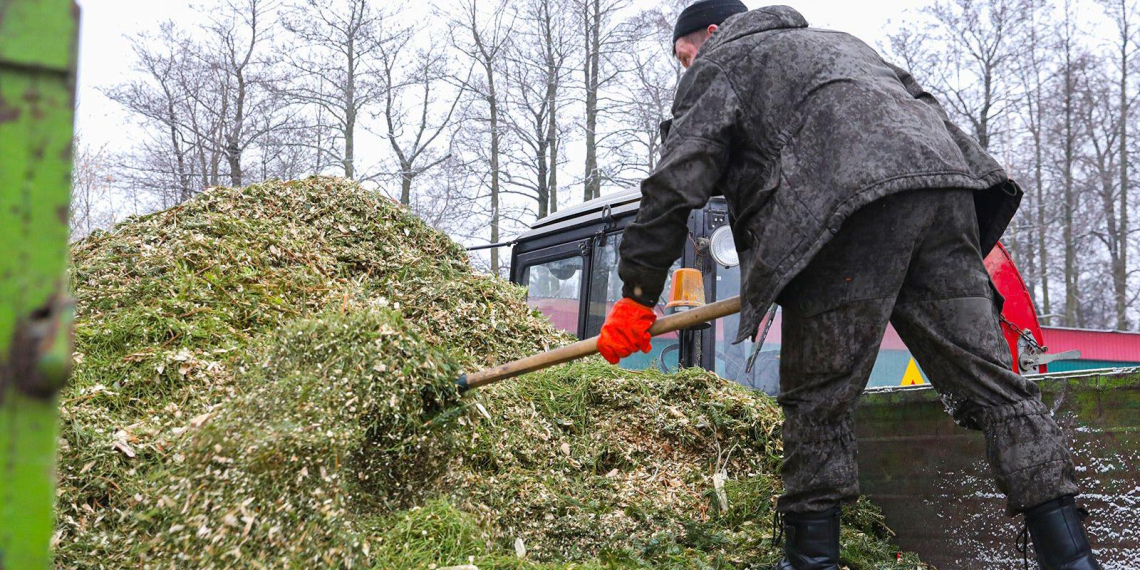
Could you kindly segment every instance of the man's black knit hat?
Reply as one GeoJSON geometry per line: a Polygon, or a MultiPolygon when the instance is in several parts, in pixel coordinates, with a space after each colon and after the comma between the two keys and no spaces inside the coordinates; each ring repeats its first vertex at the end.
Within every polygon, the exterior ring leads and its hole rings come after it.
{"type": "Polygon", "coordinates": [[[696,31],[706,28],[710,25],[721,25],[729,16],[748,11],[747,7],[739,0],[700,0],[687,7],[678,18],[674,29],[673,38],[674,44],[680,38],[696,31]]]}

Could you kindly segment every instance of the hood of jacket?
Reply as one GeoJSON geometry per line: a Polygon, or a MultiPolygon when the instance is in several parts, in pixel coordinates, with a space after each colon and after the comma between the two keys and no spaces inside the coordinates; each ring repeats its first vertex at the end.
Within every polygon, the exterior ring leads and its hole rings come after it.
{"type": "Polygon", "coordinates": [[[715,50],[719,46],[745,37],[754,34],[783,29],[805,28],[809,25],[805,18],[794,8],[782,5],[764,7],[735,15],[727,19],[699,51],[697,57],[704,53],[715,50]]]}

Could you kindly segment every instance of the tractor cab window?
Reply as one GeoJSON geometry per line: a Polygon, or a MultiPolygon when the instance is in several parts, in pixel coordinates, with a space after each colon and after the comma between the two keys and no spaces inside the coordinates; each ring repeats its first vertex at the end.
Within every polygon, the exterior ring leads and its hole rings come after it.
{"type": "MultiPolygon", "coordinates": [[[[755,347],[754,343],[747,341],[737,344],[731,344],[737,334],[740,320],[737,314],[716,321],[714,330],[715,338],[715,372],[722,377],[765,392],[771,395],[778,393],[779,387],[779,358],[781,337],[780,320],[782,315],[778,312],[763,345],[750,371],[747,363],[755,347]]],[[[740,270],[738,266],[728,268],[716,264],[716,300],[726,299],[740,294],[740,270]]]]}
{"type": "Polygon", "coordinates": [[[555,326],[572,334],[577,334],[581,304],[581,288],[584,257],[578,256],[554,260],[532,265],[525,269],[522,281],[528,288],[528,304],[548,316],[555,326]]]}
{"type": "MultiPolygon", "coordinates": [[[[607,236],[602,246],[595,249],[592,263],[588,302],[586,336],[591,337],[599,334],[606,317],[615,303],[622,298],[622,283],[618,275],[619,250],[622,234],[618,233],[607,236]]],[[[679,338],[677,332],[653,338],[651,352],[647,354],[638,352],[622,360],[620,364],[623,368],[638,370],[654,367],[671,372],[676,370],[680,361],[679,338]]],[[[660,299],[655,310],[659,317],[664,315],[664,303],[660,299]]],[[[669,271],[670,279],[673,271],[681,266],[679,259],[669,271]]],[[[670,284],[667,280],[664,291],[668,291],[670,284]]]]}

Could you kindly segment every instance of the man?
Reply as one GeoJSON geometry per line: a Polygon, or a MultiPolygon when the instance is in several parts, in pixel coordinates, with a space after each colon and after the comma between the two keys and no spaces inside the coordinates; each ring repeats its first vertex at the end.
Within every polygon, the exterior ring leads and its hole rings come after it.
{"type": "Polygon", "coordinates": [[[1021,199],[1021,190],[980,146],[952,124],[942,107],[905,71],[884,61],[873,49],[848,34],[810,28],[798,12],[782,5],[749,11],[737,0],[702,0],[683,11],[674,32],[676,56],[687,69],[680,82],[658,167],[643,181],[641,211],[624,233],[619,271],[625,290],[601,331],[598,349],[611,363],[649,346],[653,312],[671,263],[680,255],[687,236],[686,219],[714,194],[724,194],[741,263],[742,307],[737,343],[755,335],[766,307],[777,300],[784,309],[779,403],[784,411],[784,492],[777,503],[787,537],[780,569],[839,569],[839,505],[859,495],[852,410],[867,381],[887,323],[892,322],[961,426],[985,432],[988,458],[1011,514],[1024,513],[1042,569],[1098,569],[1072,498],[1078,492],[1070,453],[1036,386],[1011,371],[1011,357],[998,325],[1001,301],[981,261],[1008,225],[1021,199]]]}

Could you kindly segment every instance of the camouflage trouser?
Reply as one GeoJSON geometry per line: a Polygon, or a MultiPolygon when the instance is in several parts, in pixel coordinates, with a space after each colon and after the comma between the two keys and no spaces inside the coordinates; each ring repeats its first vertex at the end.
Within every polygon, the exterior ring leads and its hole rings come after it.
{"type": "Polygon", "coordinates": [[[998,324],[999,302],[981,258],[973,194],[968,190],[929,190],[900,193],[875,202],[854,213],[841,229],[779,297],[784,310],[779,403],[785,412],[783,478],[786,492],[779,498],[778,511],[815,512],[856,498],[859,492],[852,410],[868,380],[888,321],[893,324],[960,426],[985,432],[987,457],[1011,514],[1066,494],[1077,493],[1073,465],[1060,430],[1041,401],[1039,388],[1011,370],[1011,356],[998,324]]]}

